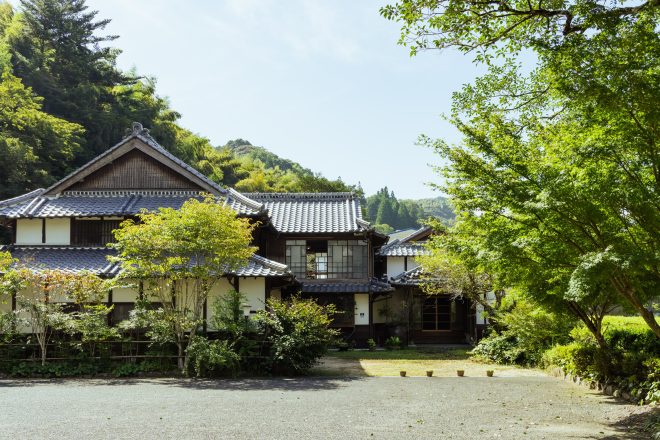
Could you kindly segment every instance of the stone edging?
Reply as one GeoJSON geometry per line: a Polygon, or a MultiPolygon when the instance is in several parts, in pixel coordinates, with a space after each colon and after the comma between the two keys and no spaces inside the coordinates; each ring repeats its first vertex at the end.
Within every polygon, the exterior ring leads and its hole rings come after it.
{"type": "Polygon", "coordinates": [[[640,398],[633,396],[628,392],[617,388],[613,385],[607,383],[589,380],[590,379],[584,379],[579,376],[567,373],[560,367],[547,369],[548,374],[560,378],[565,381],[569,381],[577,385],[588,387],[589,389],[596,390],[604,394],[636,404],[640,404],[640,398]]]}

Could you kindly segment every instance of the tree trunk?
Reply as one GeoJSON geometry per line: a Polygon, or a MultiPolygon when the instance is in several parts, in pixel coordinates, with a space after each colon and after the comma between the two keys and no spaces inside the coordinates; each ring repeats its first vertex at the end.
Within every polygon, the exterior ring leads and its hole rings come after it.
{"type": "Polygon", "coordinates": [[[657,338],[660,338],[660,325],[657,321],[653,313],[641,304],[638,310],[640,314],[644,320],[651,329],[657,338]]]}
{"type": "Polygon", "coordinates": [[[186,373],[185,369],[184,356],[184,351],[183,342],[181,341],[177,341],[178,354],[177,363],[178,369],[181,371],[182,375],[186,373]]]}
{"type": "Polygon", "coordinates": [[[604,350],[609,351],[609,346],[606,341],[601,331],[601,322],[593,322],[589,317],[587,313],[575,302],[569,301],[568,304],[570,310],[583,322],[594,337],[600,348],[604,350]]]}
{"type": "Polygon", "coordinates": [[[653,332],[657,338],[660,338],[660,325],[656,320],[654,314],[646,308],[636,293],[634,288],[622,277],[614,276],[611,280],[614,287],[633,307],[639,314],[653,332]]]}

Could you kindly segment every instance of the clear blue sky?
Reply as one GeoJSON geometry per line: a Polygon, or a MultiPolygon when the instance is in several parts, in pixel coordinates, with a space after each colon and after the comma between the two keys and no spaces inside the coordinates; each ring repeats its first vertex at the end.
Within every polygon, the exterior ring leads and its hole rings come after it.
{"type": "Polygon", "coordinates": [[[457,53],[430,51],[410,59],[407,49],[396,44],[399,33],[399,26],[382,18],[377,11],[384,1],[324,0],[234,0],[216,1],[132,0],[88,0],[89,7],[99,11],[99,17],[113,20],[106,30],[121,37],[112,44],[123,50],[118,63],[125,69],[135,67],[139,74],[157,77],[159,94],[169,98],[174,109],[181,113],[183,126],[210,139],[214,145],[221,145],[230,139],[243,138],[332,178],[340,176],[348,183],[360,182],[368,195],[387,185],[400,198],[419,198],[439,195],[424,183],[440,181],[427,164],[438,163],[438,156],[414,143],[421,133],[455,142],[458,138],[456,130],[440,118],[449,112],[452,92],[475,77],[477,70],[470,58],[457,53]]]}

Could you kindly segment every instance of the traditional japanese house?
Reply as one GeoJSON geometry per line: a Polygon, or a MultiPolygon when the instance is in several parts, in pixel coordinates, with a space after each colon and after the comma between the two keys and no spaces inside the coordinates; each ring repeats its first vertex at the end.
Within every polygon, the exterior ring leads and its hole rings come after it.
{"type": "MultiPolygon", "coordinates": [[[[263,309],[268,298],[301,294],[325,304],[332,303],[342,312],[335,317],[333,325],[341,329],[347,337],[363,342],[373,335],[373,303],[376,297],[393,290],[389,283],[374,278],[374,253],[388,238],[377,233],[363,218],[359,198],[350,193],[279,194],[242,194],[230,188],[223,188],[174,156],[158,144],[141,125],[136,123],[129,135],[116,145],[47,189],[39,189],[18,197],[0,202],[0,221],[11,231],[12,241],[6,248],[23,264],[34,269],[58,269],[70,272],[90,271],[105,277],[116,276],[120,268],[106,259],[113,251],[105,246],[114,240],[112,232],[123,219],[133,217],[142,210],[153,211],[161,207],[178,208],[187,200],[211,193],[241,216],[253,219],[258,224],[253,237],[258,250],[245,267],[229,274],[215,287],[206,308],[207,315],[214,298],[233,288],[245,294],[250,314],[263,309]]],[[[114,305],[112,321],[118,322],[126,318],[139,294],[135,288],[114,288],[104,300],[114,305]]],[[[16,301],[0,306],[5,309],[16,308],[16,301]]]]}
{"type": "Polygon", "coordinates": [[[466,298],[455,298],[441,292],[431,295],[422,290],[421,285],[424,281],[422,268],[416,258],[429,253],[424,244],[432,234],[431,228],[425,227],[418,230],[410,231],[402,237],[393,239],[380,249],[377,254],[379,273],[394,289],[393,293],[382,297],[374,303],[375,317],[375,331],[381,339],[393,335],[398,336],[408,344],[450,344],[471,342],[475,336],[475,312],[466,298]]]}

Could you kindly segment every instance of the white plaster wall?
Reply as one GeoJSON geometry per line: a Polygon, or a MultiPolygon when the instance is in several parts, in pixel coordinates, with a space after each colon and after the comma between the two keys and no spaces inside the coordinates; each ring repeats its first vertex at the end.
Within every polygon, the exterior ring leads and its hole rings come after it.
{"type": "MultiPolygon", "coordinates": [[[[234,289],[230,282],[225,278],[223,278],[214,285],[209,294],[207,301],[207,319],[209,322],[212,316],[214,304],[218,299],[229,291],[234,289]]],[[[213,328],[210,324],[207,329],[212,330],[213,328]]]]}
{"type": "Polygon", "coordinates": [[[387,272],[388,278],[393,277],[400,274],[404,271],[404,257],[387,257],[387,272]]]}
{"type": "Polygon", "coordinates": [[[408,269],[406,270],[411,270],[420,266],[416,260],[415,257],[408,257],[407,266],[408,269]]]}
{"type": "Polygon", "coordinates": [[[16,226],[16,244],[23,245],[38,244],[42,244],[42,219],[18,219],[16,226]]]}
{"type": "Polygon", "coordinates": [[[239,285],[239,290],[246,298],[246,303],[250,305],[250,311],[265,310],[265,278],[261,277],[255,278],[240,278],[239,285]]]}
{"type": "Polygon", "coordinates": [[[354,325],[369,325],[369,294],[365,293],[354,294],[355,304],[355,308],[354,325]]]}
{"type": "Polygon", "coordinates": [[[55,245],[70,245],[70,218],[54,218],[52,219],[46,219],[46,244],[55,245]]]}
{"type": "Polygon", "coordinates": [[[118,287],[113,289],[113,302],[134,302],[138,299],[139,293],[138,288],[126,286],[127,287],[118,287]]]}

